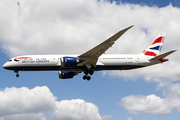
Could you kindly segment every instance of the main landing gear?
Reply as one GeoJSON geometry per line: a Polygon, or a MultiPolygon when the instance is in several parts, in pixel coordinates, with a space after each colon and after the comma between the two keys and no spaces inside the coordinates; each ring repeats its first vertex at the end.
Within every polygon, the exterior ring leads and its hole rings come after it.
{"type": "Polygon", "coordinates": [[[88,70],[84,72],[85,76],[84,74],[83,79],[86,80],[87,78],[88,82],[91,78],[92,77],[88,76],[88,74],[93,75],[94,71],[90,70],[88,70]]]}
{"type": "Polygon", "coordinates": [[[84,75],[83,78],[85,81],[87,78],[88,82],[91,78],[90,76],[86,75],[84,75]]]}
{"type": "Polygon", "coordinates": [[[17,73],[16,76],[17,77],[19,77],[18,71],[16,70],[13,72],[17,73]]]}

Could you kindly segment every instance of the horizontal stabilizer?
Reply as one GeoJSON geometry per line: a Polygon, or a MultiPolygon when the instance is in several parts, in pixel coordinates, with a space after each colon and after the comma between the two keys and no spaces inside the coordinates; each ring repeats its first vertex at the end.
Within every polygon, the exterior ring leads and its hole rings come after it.
{"type": "Polygon", "coordinates": [[[158,56],[151,59],[149,60],[159,60],[171,54],[177,50],[173,50],[168,52],[167,52],[158,56]]]}

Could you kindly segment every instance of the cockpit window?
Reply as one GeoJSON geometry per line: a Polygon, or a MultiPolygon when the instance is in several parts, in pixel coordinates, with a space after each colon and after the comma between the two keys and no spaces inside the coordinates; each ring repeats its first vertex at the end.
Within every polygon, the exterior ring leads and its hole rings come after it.
{"type": "Polygon", "coordinates": [[[7,62],[11,62],[12,60],[11,59],[7,62]]]}

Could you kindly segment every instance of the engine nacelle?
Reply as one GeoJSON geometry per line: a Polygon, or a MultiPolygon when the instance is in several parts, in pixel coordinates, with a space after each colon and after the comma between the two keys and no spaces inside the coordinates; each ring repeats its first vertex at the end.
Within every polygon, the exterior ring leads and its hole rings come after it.
{"type": "Polygon", "coordinates": [[[68,67],[75,67],[79,62],[79,60],[77,58],[73,57],[62,57],[61,60],[61,67],[67,68],[68,67]]]}
{"type": "Polygon", "coordinates": [[[72,78],[77,74],[73,72],[59,71],[58,74],[59,74],[59,78],[62,79],[67,79],[72,78]]]}

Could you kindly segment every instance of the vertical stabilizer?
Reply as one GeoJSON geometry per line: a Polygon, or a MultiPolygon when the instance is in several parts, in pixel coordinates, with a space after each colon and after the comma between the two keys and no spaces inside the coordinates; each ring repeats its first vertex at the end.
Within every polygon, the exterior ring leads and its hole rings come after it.
{"type": "Polygon", "coordinates": [[[154,56],[155,57],[159,55],[164,41],[165,35],[165,33],[161,33],[154,39],[156,40],[152,40],[154,41],[143,51],[144,55],[149,56],[154,56]]]}

